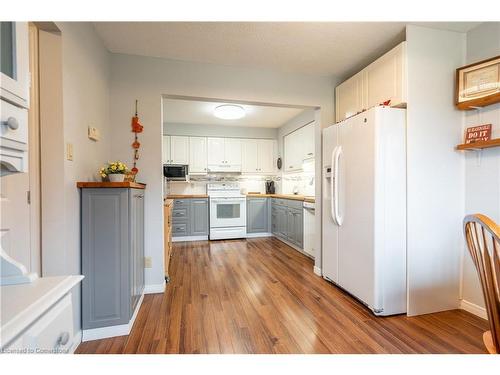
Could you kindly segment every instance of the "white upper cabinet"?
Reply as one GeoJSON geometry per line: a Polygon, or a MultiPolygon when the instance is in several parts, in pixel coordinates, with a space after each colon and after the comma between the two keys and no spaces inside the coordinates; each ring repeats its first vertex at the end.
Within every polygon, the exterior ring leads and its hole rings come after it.
{"type": "Polygon", "coordinates": [[[171,136],[171,145],[170,143],[171,152],[170,150],[171,162],[173,164],[189,164],[189,137],[185,136],[171,136]]]}
{"type": "Polygon", "coordinates": [[[189,137],[189,174],[207,174],[207,137],[189,137]]]}
{"type": "Polygon", "coordinates": [[[189,164],[189,137],[183,136],[163,136],[163,164],[189,164]]]}
{"type": "Polygon", "coordinates": [[[207,141],[208,156],[207,158],[209,166],[221,165],[225,164],[225,161],[224,138],[208,138],[207,141]]]}
{"type": "Polygon", "coordinates": [[[407,65],[406,42],[403,42],[391,50],[358,73],[336,87],[335,91],[336,111],[336,121],[341,121],[361,111],[380,104],[391,99],[390,106],[403,107],[407,104],[407,65]]]}
{"type": "Polygon", "coordinates": [[[208,170],[214,172],[240,172],[241,170],[242,156],[241,139],[225,138],[208,138],[208,170]]]}
{"type": "Polygon", "coordinates": [[[339,121],[354,115],[363,109],[363,71],[358,73],[335,88],[336,106],[336,119],[339,121]]]}
{"type": "Polygon", "coordinates": [[[300,131],[294,131],[284,137],[284,156],[285,165],[284,172],[298,171],[302,169],[303,155],[303,142],[300,135],[300,131]]]}
{"type": "Polygon", "coordinates": [[[241,141],[242,143],[242,173],[265,173],[270,174],[275,172],[274,164],[276,145],[276,141],[265,139],[256,140],[258,139],[245,139],[241,141]]]}
{"type": "Polygon", "coordinates": [[[28,23],[24,22],[0,22],[0,33],[1,37],[0,50],[1,61],[0,66],[0,97],[18,106],[25,108],[29,108],[29,87],[30,83],[29,72],[29,46],[28,23]]]}
{"type": "Polygon", "coordinates": [[[299,133],[303,143],[303,160],[314,158],[315,156],[315,123],[313,122],[299,129],[299,133]]]}
{"type": "Polygon", "coordinates": [[[241,167],[241,140],[237,139],[225,138],[225,159],[227,164],[232,165],[240,165],[241,167]]]}
{"type": "Polygon", "coordinates": [[[365,91],[365,107],[370,108],[391,99],[390,106],[398,106],[407,101],[406,96],[406,68],[406,44],[402,43],[381,57],[365,69],[365,81],[366,86],[365,91]]]}

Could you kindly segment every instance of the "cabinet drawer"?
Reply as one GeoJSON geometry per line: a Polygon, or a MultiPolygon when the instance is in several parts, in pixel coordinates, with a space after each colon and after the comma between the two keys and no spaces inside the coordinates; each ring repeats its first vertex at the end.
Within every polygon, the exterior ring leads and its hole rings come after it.
{"type": "Polygon", "coordinates": [[[172,234],[174,237],[183,236],[187,236],[188,234],[188,224],[186,223],[180,223],[176,224],[174,223],[172,227],[172,234]]]}
{"type": "Polygon", "coordinates": [[[73,328],[73,312],[71,298],[71,293],[66,295],[45,313],[32,325],[28,329],[22,333],[20,338],[16,339],[13,344],[8,347],[8,350],[27,350],[34,353],[67,353],[73,345],[73,339],[74,335],[73,328]]]}
{"type": "Polygon", "coordinates": [[[188,209],[187,207],[185,208],[175,208],[172,212],[172,219],[173,223],[180,222],[178,221],[183,221],[187,220],[188,216],[188,209]]]}
{"type": "Polygon", "coordinates": [[[0,126],[0,138],[3,140],[8,140],[16,143],[10,144],[9,147],[18,150],[25,151],[28,140],[28,110],[13,105],[3,100],[0,100],[0,120],[2,124],[0,126]],[[12,127],[3,124],[10,118],[11,118],[12,127]]]}
{"type": "Polygon", "coordinates": [[[174,209],[188,207],[190,203],[190,200],[188,199],[175,199],[174,202],[174,209]]]}

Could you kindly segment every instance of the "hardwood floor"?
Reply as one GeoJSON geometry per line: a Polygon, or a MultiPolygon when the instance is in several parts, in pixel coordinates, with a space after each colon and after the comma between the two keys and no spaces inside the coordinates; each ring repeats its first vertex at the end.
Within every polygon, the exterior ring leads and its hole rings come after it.
{"type": "Polygon", "coordinates": [[[364,306],[342,291],[313,273],[311,260],[274,238],[210,242],[187,242],[174,244],[171,268],[172,276],[165,293],[146,295],[130,335],[81,343],[76,353],[485,353],[481,335],[489,328],[486,321],[464,311],[457,310],[409,318],[405,316],[376,317],[364,306]]]}

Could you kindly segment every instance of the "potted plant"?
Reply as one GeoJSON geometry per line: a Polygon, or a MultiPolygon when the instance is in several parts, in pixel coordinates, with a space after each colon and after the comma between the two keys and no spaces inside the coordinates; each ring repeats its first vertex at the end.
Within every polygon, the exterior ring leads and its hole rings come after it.
{"type": "Polygon", "coordinates": [[[125,175],[128,171],[127,165],[119,161],[115,161],[113,162],[108,162],[106,166],[102,167],[99,171],[99,173],[103,179],[108,178],[110,182],[124,182],[125,175]]]}

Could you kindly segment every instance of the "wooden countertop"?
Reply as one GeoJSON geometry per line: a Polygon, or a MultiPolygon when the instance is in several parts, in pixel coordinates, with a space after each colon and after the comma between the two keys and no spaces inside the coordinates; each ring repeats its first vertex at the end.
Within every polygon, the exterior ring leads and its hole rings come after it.
{"type": "Polygon", "coordinates": [[[245,195],[248,197],[266,197],[277,198],[293,200],[303,201],[313,203],[315,203],[315,197],[309,196],[298,195],[288,194],[263,194],[253,193],[249,193],[245,195]]]}
{"type": "Polygon", "coordinates": [[[164,201],[164,205],[167,206],[173,205],[174,201],[173,199],[165,199],[164,201]]]}
{"type": "Polygon", "coordinates": [[[189,195],[177,194],[173,194],[171,195],[167,195],[166,199],[179,199],[198,198],[208,198],[208,195],[206,194],[199,194],[189,195]]]}
{"type": "Polygon", "coordinates": [[[130,188],[145,189],[147,184],[132,182],[77,182],[77,187],[80,188],[130,188]]]}

